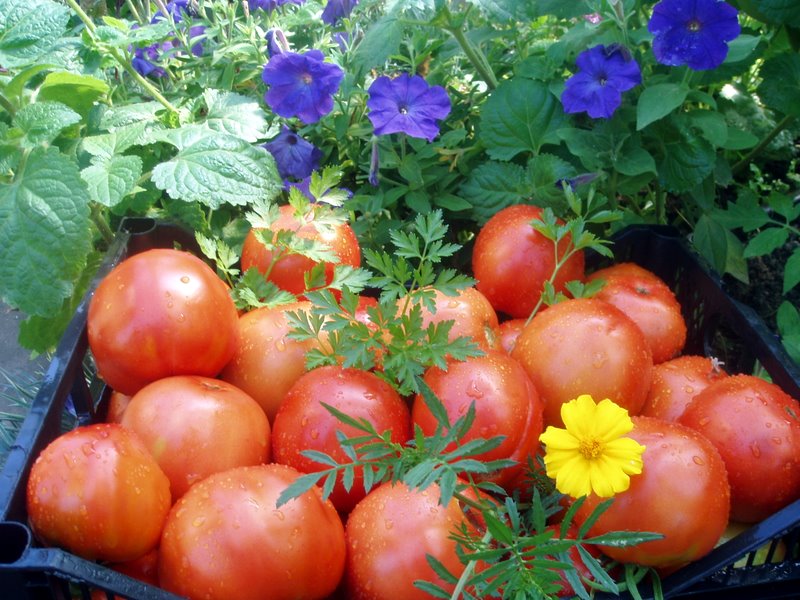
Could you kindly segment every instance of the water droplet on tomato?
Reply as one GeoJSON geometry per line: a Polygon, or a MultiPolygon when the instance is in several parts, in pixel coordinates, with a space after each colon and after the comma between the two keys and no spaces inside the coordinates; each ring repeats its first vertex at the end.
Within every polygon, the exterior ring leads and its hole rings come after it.
{"type": "Polygon", "coordinates": [[[777,445],[781,445],[782,443],[782,439],[779,437],[775,437],[771,438],[772,442],[777,445]]]}
{"type": "Polygon", "coordinates": [[[385,527],[387,530],[391,530],[393,527],[394,522],[390,519],[385,519],[384,522],[385,527]]]}
{"type": "Polygon", "coordinates": [[[471,381],[469,386],[466,392],[467,396],[476,399],[482,399],[484,396],[484,392],[480,389],[476,381],[471,381]]]}
{"type": "Polygon", "coordinates": [[[279,510],[273,510],[273,515],[277,518],[282,521],[285,519],[285,516],[283,512],[279,510]]]}
{"type": "Polygon", "coordinates": [[[286,343],[284,339],[282,338],[278,340],[277,340],[275,344],[275,348],[280,352],[281,352],[285,351],[286,347],[286,343]]]}
{"type": "Polygon", "coordinates": [[[705,464],[705,461],[699,456],[693,456],[692,459],[693,462],[698,465],[701,466],[705,464]]]}
{"type": "Polygon", "coordinates": [[[190,278],[187,276],[185,275],[181,277],[180,280],[182,283],[186,284],[190,282],[190,278]]]}
{"type": "Polygon", "coordinates": [[[311,438],[316,440],[319,436],[319,431],[315,429],[312,429],[310,433],[310,436],[311,438]]]}
{"type": "Polygon", "coordinates": [[[699,420],[699,425],[703,426],[707,425],[710,421],[710,418],[708,417],[704,417],[699,420]]]}
{"type": "Polygon", "coordinates": [[[685,393],[690,394],[694,393],[694,389],[692,386],[686,385],[688,386],[684,386],[684,389],[685,393]]]}
{"type": "Polygon", "coordinates": [[[454,309],[459,307],[459,301],[457,300],[450,300],[448,303],[448,307],[454,309]]]}
{"type": "Polygon", "coordinates": [[[757,441],[755,441],[750,444],[750,448],[751,452],[755,458],[759,458],[761,454],[761,451],[757,441]]]}

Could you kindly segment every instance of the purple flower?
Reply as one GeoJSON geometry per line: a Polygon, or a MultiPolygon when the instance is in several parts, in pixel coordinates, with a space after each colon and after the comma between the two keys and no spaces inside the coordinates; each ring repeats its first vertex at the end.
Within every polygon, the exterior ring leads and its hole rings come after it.
{"type": "Polygon", "coordinates": [[[626,91],[641,83],[641,73],[638,65],[625,48],[618,45],[603,46],[598,45],[580,53],[575,61],[580,70],[567,80],[561,98],[565,112],[570,113],[587,112],[591,118],[610,118],[620,105],[622,92],[626,91]]]}
{"type": "Polygon", "coordinates": [[[703,70],[714,69],[723,62],[728,52],[728,42],[736,38],[740,32],[737,10],[726,2],[715,0],[661,0],[654,8],[647,29],[654,35],[653,51],[658,62],[671,66],[687,65],[694,70],[703,70]]]}
{"type": "Polygon", "coordinates": [[[451,107],[450,99],[442,86],[431,86],[420,76],[403,73],[394,79],[384,76],[377,78],[368,89],[369,97],[367,105],[370,111],[368,116],[374,127],[376,136],[399,132],[403,132],[412,137],[424,138],[431,142],[439,132],[439,127],[436,121],[443,119],[450,113],[451,107]]]}
{"type": "Polygon", "coordinates": [[[267,42],[267,53],[270,58],[277,54],[282,53],[289,50],[289,43],[283,31],[279,28],[273,28],[266,31],[265,38],[267,42]]]}
{"type": "Polygon", "coordinates": [[[303,4],[307,0],[248,0],[248,6],[251,11],[258,9],[269,12],[280,6],[287,4],[292,4],[299,5],[303,4]]]}
{"type": "Polygon", "coordinates": [[[344,73],[337,65],[324,62],[324,54],[318,50],[310,50],[303,54],[285,52],[272,56],[263,70],[262,79],[270,87],[265,96],[266,103],[279,115],[283,117],[297,116],[305,123],[314,123],[333,109],[333,95],[337,92],[344,73]]]}
{"type": "MultiPolygon", "coordinates": [[[[172,16],[174,23],[181,22],[183,15],[193,16],[193,14],[189,8],[189,0],[172,0],[165,5],[168,13],[172,16]]],[[[153,24],[166,19],[166,17],[163,12],[159,10],[154,15],[150,22],[153,24]]]]}
{"type": "Polygon", "coordinates": [[[150,46],[142,48],[135,48],[132,63],[133,68],[143,76],[162,77],[166,77],[166,71],[154,63],[159,59],[158,43],[150,46]]]}
{"type": "Polygon", "coordinates": [[[321,16],[322,21],[327,24],[333,26],[341,19],[348,17],[352,11],[354,7],[358,4],[358,0],[328,0],[321,16]]]}
{"type": "Polygon", "coordinates": [[[369,183],[374,187],[378,187],[379,183],[379,174],[380,158],[377,138],[373,137],[371,152],[370,168],[368,178],[369,183]]]}
{"type": "Polygon", "coordinates": [[[309,176],[315,170],[319,168],[323,154],[321,150],[295,133],[284,125],[280,134],[273,141],[263,145],[275,158],[279,174],[284,179],[292,178],[301,180],[309,176]]]}

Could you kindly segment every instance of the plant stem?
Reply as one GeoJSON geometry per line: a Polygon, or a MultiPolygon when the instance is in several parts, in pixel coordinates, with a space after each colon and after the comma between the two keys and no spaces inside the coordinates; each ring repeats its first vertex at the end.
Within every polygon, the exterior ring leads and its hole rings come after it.
{"type": "Polygon", "coordinates": [[[737,174],[752,161],[752,159],[756,156],[770,143],[771,143],[778,134],[789,126],[794,120],[796,116],[790,115],[785,115],[763,139],[740,160],[732,167],[733,174],[737,174]]]}
{"type": "Polygon", "coordinates": [[[496,77],[487,60],[479,48],[470,42],[462,30],[456,27],[447,29],[453,36],[459,44],[467,57],[486,83],[489,89],[495,89],[498,84],[496,77]]]}
{"type": "Polygon", "coordinates": [[[12,103],[6,98],[4,94],[0,93],[0,106],[7,111],[12,118],[15,116],[16,110],[12,103]]]}
{"type": "Polygon", "coordinates": [[[113,241],[115,235],[114,231],[110,227],[99,205],[92,203],[91,206],[91,217],[92,221],[95,225],[106,243],[109,244],[113,241]]]}
{"type": "Polygon", "coordinates": [[[126,4],[134,17],[139,23],[144,25],[146,21],[143,21],[141,16],[137,10],[132,0],[126,0],[126,4]]]}
{"type": "MultiPolygon", "coordinates": [[[[133,68],[129,61],[121,56],[117,48],[109,47],[107,50],[117,62],[127,72],[159,102],[169,111],[173,113],[177,113],[177,109],[162,95],[156,87],[133,68]]],[[[66,2],[78,15],[84,23],[93,40],[96,28],[90,17],[85,13],[76,0],[66,0],[66,2]]]]}

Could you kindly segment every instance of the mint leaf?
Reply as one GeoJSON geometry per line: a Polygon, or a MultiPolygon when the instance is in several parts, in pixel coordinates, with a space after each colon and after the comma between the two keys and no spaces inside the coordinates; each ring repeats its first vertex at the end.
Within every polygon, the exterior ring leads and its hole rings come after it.
{"type": "Polygon", "coordinates": [[[149,142],[145,132],[151,124],[145,121],[139,121],[128,125],[120,126],[110,133],[92,136],[84,138],[82,142],[82,149],[96,157],[110,158],[115,155],[122,153],[133,145],[143,145],[149,142]]]}
{"type": "Polygon", "coordinates": [[[0,0],[0,64],[7,68],[20,66],[33,62],[51,48],[65,31],[69,18],[69,10],[61,4],[48,0],[0,0]]]}
{"type": "Polygon", "coordinates": [[[208,112],[204,122],[205,126],[214,131],[230,134],[251,143],[264,139],[269,136],[268,125],[265,114],[258,102],[248,97],[233,93],[210,89],[206,89],[203,94],[208,112]]]}
{"type": "Polygon", "coordinates": [[[133,191],[142,173],[142,160],[137,156],[127,156],[115,155],[110,157],[96,157],[92,159],[92,164],[81,172],[81,176],[88,186],[89,195],[92,201],[111,207],[116,205],[127,195],[133,191]]]}
{"type": "Polygon", "coordinates": [[[548,143],[558,143],[557,129],[565,122],[565,116],[560,103],[551,93],[543,82],[518,77],[502,83],[495,89],[483,108],[481,114],[481,139],[486,146],[490,158],[501,160],[510,160],[520,153],[525,152],[538,153],[542,145],[548,143]]]}
{"type": "Polygon", "coordinates": [[[363,39],[358,43],[353,54],[352,61],[356,78],[375,66],[382,65],[393,54],[399,51],[403,31],[403,27],[396,16],[386,15],[374,22],[366,32],[363,39]]]}
{"type": "Polygon", "coordinates": [[[669,122],[662,124],[654,134],[659,137],[663,152],[658,170],[661,175],[662,184],[670,191],[679,193],[688,191],[700,183],[713,172],[716,161],[716,150],[705,138],[691,130],[685,120],[675,118],[676,123],[669,122]]]}
{"type": "Polygon", "coordinates": [[[212,208],[218,208],[224,203],[235,205],[251,204],[261,200],[274,198],[282,189],[282,183],[273,158],[265,149],[254,147],[242,139],[226,134],[207,134],[201,137],[196,131],[186,131],[177,144],[181,149],[172,160],[157,165],[152,172],[152,180],[158,188],[164,190],[173,198],[189,201],[196,201],[212,208]]]}
{"type": "MultiPolygon", "coordinates": [[[[784,267],[783,294],[786,295],[800,283],[800,249],[795,249],[788,259],[784,267]]],[[[800,335],[800,329],[796,332],[800,335]]]]}
{"type": "Polygon", "coordinates": [[[92,76],[61,71],[48,74],[39,90],[38,101],[50,100],[62,102],[81,115],[85,117],[96,101],[105,96],[109,90],[109,86],[104,82],[92,76]]]}
{"type": "Polygon", "coordinates": [[[42,144],[47,144],[53,141],[62,130],[76,123],[80,122],[81,118],[79,114],[60,102],[37,102],[25,106],[18,111],[14,119],[14,123],[23,133],[21,145],[27,148],[32,148],[42,144]]]}
{"type": "Polygon", "coordinates": [[[800,94],[800,54],[788,51],[772,57],[766,61],[761,68],[760,73],[762,81],[757,90],[759,96],[766,106],[787,115],[800,116],[800,103],[796,100],[800,94]]]}
{"type": "Polygon", "coordinates": [[[4,301],[30,315],[49,316],[59,311],[64,300],[72,296],[75,280],[83,269],[91,244],[86,186],[75,164],[53,147],[33,149],[12,183],[0,185],[0,284],[4,301]]]}
{"type": "Polygon", "coordinates": [[[665,83],[651,86],[645,89],[641,94],[637,103],[637,130],[641,130],[651,123],[664,117],[677,108],[682,105],[689,91],[688,87],[682,84],[665,83]]]}

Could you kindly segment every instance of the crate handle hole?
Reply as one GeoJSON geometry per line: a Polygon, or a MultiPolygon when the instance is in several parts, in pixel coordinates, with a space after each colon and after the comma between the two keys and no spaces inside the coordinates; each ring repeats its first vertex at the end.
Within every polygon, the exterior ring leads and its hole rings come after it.
{"type": "Polygon", "coordinates": [[[21,559],[25,552],[31,546],[31,534],[27,527],[19,523],[11,522],[0,523],[0,564],[12,564],[21,559]]]}
{"type": "Polygon", "coordinates": [[[146,217],[135,217],[133,218],[125,218],[121,224],[121,229],[131,234],[135,234],[136,235],[149,233],[155,229],[156,225],[156,221],[154,218],[146,217]]]}

